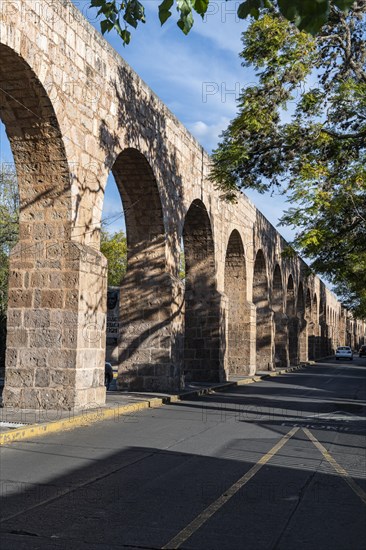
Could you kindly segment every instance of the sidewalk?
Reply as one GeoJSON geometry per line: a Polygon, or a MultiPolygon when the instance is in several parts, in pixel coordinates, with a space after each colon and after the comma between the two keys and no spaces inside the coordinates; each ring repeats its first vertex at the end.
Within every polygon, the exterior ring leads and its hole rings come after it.
{"type": "Polygon", "coordinates": [[[184,390],[177,394],[159,393],[131,393],[114,390],[108,391],[105,406],[75,411],[54,410],[18,409],[4,407],[0,409],[0,445],[5,445],[15,441],[43,436],[52,433],[69,430],[79,427],[85,427],[95,422],[110,419],[116,419],[120,416],[125,415],[131,416],[144,409],[159,407],[164,404],[177,402],[186,399],[232,388],[261,381],[267,378],[298,370],[311,363],[304,363],[297,366],[271,371],[260,372],[253,376],[233,377],[227,382],[217,383],[189,383],[184,390]]]}

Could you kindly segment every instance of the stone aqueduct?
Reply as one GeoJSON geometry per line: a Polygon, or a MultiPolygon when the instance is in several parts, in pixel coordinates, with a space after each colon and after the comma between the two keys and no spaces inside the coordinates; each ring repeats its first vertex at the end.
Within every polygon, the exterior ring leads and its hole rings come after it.
{"type": "Polygon", "coordinates": [[[2,1],[0,17],[0,116],[6,128],[16,165],[21,204],[20,239],[12,253],[9,285],[8,330],[4,403],[9,406],[75,409],[105,403],[104,372],[107,264],[98,247],[104,191],[109,174],[112,170],[123,200],[128,238],[128,271],[121,290],[118,386],[141,390],[178,390],[185,381],[216,381],[329,355],[337,344],[359,345],[365,337],[365,324],[351,318],[317,276],[307,276],[306,266],[299,258],[285,259],[280,255],[286,242],[245,196],[241,196],[237,205],[225,204],[207,179],[209,158],[199,144],[68,0],[2,1]],[[185,285],[179,278],[180,246],[183,239],[186,263],[185,285]]]}

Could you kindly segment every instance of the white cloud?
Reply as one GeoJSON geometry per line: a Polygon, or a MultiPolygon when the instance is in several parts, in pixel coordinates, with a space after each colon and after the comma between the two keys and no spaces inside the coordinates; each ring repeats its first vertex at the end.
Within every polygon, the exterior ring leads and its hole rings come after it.
{"type": "Polygon", "coordinates": [[[247,21],[240,20],[237,15],[237,11],[239,3],[237,2],[222,0],[211,1],[208,10],[203,20],[197,17],[194,24],[192,32],[196,33],[205,38],[210,39],[219,49],[229,51],[236,55],[241,51],[242,47],[241,35],[248,25],[247,21]]]}
{"type": "Polygon", "coordinates": [[[217,146],[219,139],[219,137],[222,132],[228,125],[230,119],[224,117],[220,117],[219,121],[212,124],[208,124],[201,120],[191,123],[187,123],[187,127],[196,138],[205,148],[209,152],[217,146]]]}
{"type": "MultiPolygon", "coordinates": [[[[208,151],[216,147],[220,134],[235,115],[237,109],[235,98],[242,87],[256,81],[253,71],[243,68],[238,54],[242,50],[241,35],[247,24],[234,16],[239,2],[220,0],[211,0],[209,12],[202,22],[197,14],[192,31],[186,38],[176,25],[177,15],[173,7],[173,17],[161,28],[158,18],[158,7],[160,0],[143,2],[147,13],[147,23],[133,32],[131,44],[124,48],[119,37],[113,33],[104,35],[111,44],[182,122],[208,151]]],[[[286,207],[282,197],[272,197],[269,202],[268,196],[253,193],[250,198],[275,226],[286,207]]],[[[112,186],[108,185],[106,191],[106,202],[104,213],[109,214],[109,197],[112,196],[111,205],[114,201],[112,186]]],[[[291,237],[290,230],[280,228],[287,238],[291,237]]],[[[99,29],[99,23],[91,21],[99,29]]],[[[80,4],[82,0],[74,0],[80,4]]]]}

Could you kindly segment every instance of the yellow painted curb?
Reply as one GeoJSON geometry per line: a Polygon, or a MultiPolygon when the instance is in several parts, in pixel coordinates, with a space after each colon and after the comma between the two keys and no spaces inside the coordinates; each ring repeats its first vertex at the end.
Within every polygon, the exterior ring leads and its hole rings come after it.
{"type": "Polygon", "coordinates": [[[238,380],[236,383],[236,385],[240,386],[254,383],[255,382],[261,380],[261,378],[259,378],[253,377],[253,378],[241,380],[238,380]]]}
{"type": "Polygon", "coordinates": [[[181,397],[177,394],[173,394],[175,395],[171,395],[166,398],[164,398],[164,401],[167,403],[176,403],[180,401],[181,401],[181,397]]]}
{"type": "Polygon", "coordinates": [[[149,400],[140,402],[132,403],[125,405],[102,408],[96,410],[86,411],[72,418],[68,418],[46,423],[34,424],[0,434],[0,446],[12,443],[13,442],[36,437],[40,437],[54,433],[70,430],[80,427],[85,427],[99,421],[115,418],[124,415],[128,415],[151,407],[155,408],[163,405],[162,399],[154,398],[149,400]]]}
{"type": "Polygon", "coordinates": [[[182,395],[176,394],[163,398],[151,398],[145,401],[110,407],[100,408],[96,410],[87,410],[71,418],[66,418],[51,422],[46,423],[34,424],[13,430],[0,434],[0,446],[9,444],[13,442],[42,436],[63,431],[71,430],[80,427],[84,427],[100,421],[115,418],[149,408],[154,408],[161,407],[164,403],[175,403],[180,401],[192,393],[200,395],[220,391],[224,391],[233,387],[250,384],[264,380],[269,377],[277,376],[298,370],[310,363],[305,363],[282,371],[269,373],[264,376],[256,376],[212,388],[207,388],[197,391],[195,390],[182,395]]]}

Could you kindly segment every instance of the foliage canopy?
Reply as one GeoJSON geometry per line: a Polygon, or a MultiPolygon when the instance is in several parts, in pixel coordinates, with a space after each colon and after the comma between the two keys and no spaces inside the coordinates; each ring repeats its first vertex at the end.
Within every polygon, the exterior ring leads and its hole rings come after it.
{"type": "Polygon", "coordinates": [[[9,256],[11,248],[16,244],[18,239],[19,223],[19,200],[17,182],[15,173],[8,173],[2,170],[0,173],[0,369],[3,369],[5,364],[6,318],[8,294],[9,256]]]}
{"type": "Polygon", "coordinates": [[[102,229],[101,234],[101,251],[108,260],[108,286],[120,286],[122,280],[127,270],[127,242],[126,237],[123,231],[116,232],[112,234],[108,233],[105,229],[102,229]]]}
{"type": "Polygon", "coordinates": [[[278,189],[287,194],[289,201],[298,206],[292,206],[281,220],[283,224],[292,225],[297,231],[294,246],[313,262],[311,266],[315,271],[326,275],[343,297],[346,305],[354,310],[356,314],[366,317],[366,69],[365,22],[366,0],[358,0],[347,15],[332,5],[329,20],[316,37],[299,30],[273,9],[263,10],[258,20],[253,21],[243,36],[244,50],[240,53],[244,66],[251,66],[256,70],[258,84],[243,89],[238,104],[238,113],[222,136],[222,140],[214,153],[211,176],[228,200],[235,200],[238,189],[253,188],[261,192],[278,189]]]}
{"type": "Polygon", "coordinates": [[[18,240],[19,224],[19,201],[17,181],[15,174],[11,173],[1,172],[0,175],[0,316],[5,316],[7,307],[9,256],[11,250],[18,240]]]}
{"type": "MultiPolygon", "coordinates": [[[[258,19],[263,8],[277,7],[282,16],[296,25],[300,29],[315,34],[327,22],[330,12],[331,0],[245,0],[238,5],[237,14],[240,19],[251,17],[258,19]]],[[[98,9],[98,14],[104,17],[101,22],[101,30],[103,34],[115,30],[122,39],[124,44],[128,44],[131,39],[130,27],[137,29],[138,23],[146,23],[144,0],[126,0],[122,1],[112,0],[90,0],[90,6],[98,9]]],[[[177,25],[185,35],[189,33],[194,23],[194,13],[203,18],[208,12],[209,6],[214,4],[214,0],[163,0],[158,7],[158,14],[161,26],[171,17],[174,8],[178,15],[177,25]]],[[[353,0],[332,0],[334,5],[345,12],[353,5],[353,0]]]]}

